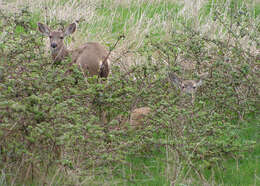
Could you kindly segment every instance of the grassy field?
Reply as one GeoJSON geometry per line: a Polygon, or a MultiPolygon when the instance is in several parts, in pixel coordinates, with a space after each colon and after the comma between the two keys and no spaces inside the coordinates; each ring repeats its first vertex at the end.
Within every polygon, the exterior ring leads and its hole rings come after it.
{"type": "Polygon", "coordinates": [[[198,0],[194,1],[164,0],[28,0],[2,0],[0,4],[0,89],[0,124],[0,166],[2,170],[0,174],[0,185],[161,185],[181,186],[188,185],[260,185],[260,148],[259,83],[260,2],[256,0],[198,0]],[[77,22],[77,31],[65,41],[70,49],[80,46],[87,41],[98,41],[111,50],[112,72],[109,78],[108,86],[101,84],[86,84],[83,75],[77,71],[69,78],[64,75],[68,66],[68,60],[54,69],[49,54],[49,38],[42,37],[37,29],[37,22],[43,22],[56,29],[63,27],[73,22],[77,22]],[[196,95],[196,102],[190,105],[188,96],[181,95],[164,80],[169,69],[186,78],[198,78],[199,73],[210,72],[210,76],[196,95]],[[147,127],[136,131],[126,127],[114,130],[114,126],[126,125],[118,119],[118,115],[129,118],[130,112],[134,108],[149,105],[155,114],[147,118],[147,127]],[[99,114],[103,111],[109,113],[107,118],[108,122],[100,125],[99,114]],[[75,87],[73,77],[79,77],[79,84],[75,87]],[[121,35],[124,36],[113,49],[113,46],[121,35]]]}
{"type": "MultiPolygon", "coordinates": [[[[202,171],[206,181],[210,185],[259,185],[259,174],[260,170],[259,161],[260,148],[259,143],[260,138],[259,135],[259,117],[255,117],[250,116],[249,121],[241,123],[241,131],[238,131],[241,142],[242,143],[247,140],[256,141],[258,144],[247,152],[245,152],[239,155],[241,157],[235,157],[225,158],[211,169],[207,168],[202,171]]],[[[121,184],[130,185],[171,185],[168,177],[175,177],[176,185],[203,185],[203,181],[194,179],[195,178],[184,179],[186,176],[187,170],[184,165],[182,168],[167,159],[167,148],[164,153],[160,152],[155,152],[148,156],[127,158],[131,166],[129,167],[119,167],[120,172],[119,174],[122,179],[123,180],[121,184]],[[173,165],[178,166],[178,170],[174,169],[173,165]],[[130,180],[134,180],[134,182],[128,181],[130,180]]]]}

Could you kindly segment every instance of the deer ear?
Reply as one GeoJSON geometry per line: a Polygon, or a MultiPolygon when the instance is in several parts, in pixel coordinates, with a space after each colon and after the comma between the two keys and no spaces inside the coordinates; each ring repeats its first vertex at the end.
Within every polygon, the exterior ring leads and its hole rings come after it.
{"type": "Polygon", "coordinates": [[[50,32],[50,30],[48,26],[44,24],[40,23],[38,23],[38,28],[41,33],[46,36],[49,36],[50,32]]]}
{"type": "Polygon", "coordinates": [[[209,73],[207,72],[201,74],[198,76],[202,79],[206,79],[208,77],[209,73]]]}
{"type": "Polygon", "coordinates": [[[201,86],[203,82],[203,80],[201,78],[196,84],[197,87],[201,86]]]}
{"type": "Polygon", "coordinates": [[[76,28],[76,25],[77,24],[73,23],[71,24],[66,28],[64,33],[65,35],[66,36],[67,36],[75,32],[76,28]]]}
{"type": "Polygon", "coordinates": [[[182,81],[178,76],[171,72],[167,75],[169,75],[170,82],[175,86],[180,87],[182,81]]]}

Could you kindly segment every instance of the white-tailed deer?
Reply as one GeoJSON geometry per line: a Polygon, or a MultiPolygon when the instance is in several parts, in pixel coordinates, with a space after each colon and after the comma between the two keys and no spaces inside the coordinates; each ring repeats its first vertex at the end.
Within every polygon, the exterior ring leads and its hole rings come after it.
{"type": "Polygon", "coordinates": [[[76,28],[76,24],[74,23],[70,24],[64,31],[53,31],[46,25],[38,22],[38,28],[40,32],[44,35],[49,37],[50,41],[50,46],[52,58],[56,62],[62,61],[66,56],[71,55],[72,62],[77,64],[84,73],[87,72],[91,76],[96,75],[100,77],[107,77],[109,73],[109,61],[108,57],[109,53],[103,46],[98,43],[94,42],[87,42],[82,46],[74,50],[68,50],[64,43],[64,38],[69,35],[75,32],[76,28]]]}
{"type": "Polygon", "coordinates": [[[170,71],[169,76],[170,81],[174,86],[178,86],[176,87],[180,88],[181,92],[189,94],[191,94],[192,98],[192,103],[194,103],[195,98],[195,94],[197,90],[198,87],[202,85],[203,81],[203,79],[209,74],[207,73],[200,75],[201,78],[198,80],[184,80],[180,78],[175,74],[171,72],[170,71]]]}

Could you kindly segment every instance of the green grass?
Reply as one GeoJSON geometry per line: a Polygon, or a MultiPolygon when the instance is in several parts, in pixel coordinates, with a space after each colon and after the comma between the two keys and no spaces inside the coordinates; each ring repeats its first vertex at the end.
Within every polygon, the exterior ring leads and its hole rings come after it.
{"type": "Polygon", "coordinates": [[[127,160],[130,164],[130,166],[126,166],[121,169],[123,173],[124,177],[124,179],[129,180],[126,185],[147,185],[151,186],[162,185],[167,185],[170,183],[167,181],[166,174],[165,176],[166,171],[165,154],[164,154],[160,152],[155,152],[149,156],[145,157],[134,157],[134,156],[127,158],[127,160]]]}
{"type": "MultiPolygon", "coordinates": [[[[252,185],[259,185],[260,181],[259,179],[260,173],[260,133],[259,135],[260,127],[260,119],[258,115],[258,118],[251,118],[248,122],[244,122],[242,125],[243,128],[241,129],[240,134],[241,141],[256,141],[256,144],[254,148],[247,152],[244,152],[240,158],[232,158],[228,159],[223,162],[223,168],[218,169],[214,170],[215,172],[215,177],[218,183],[224,183],[224,185],[235,185],[239,186],[252,185]]],[[[212,173],[212,171],[208,171],[210,172],[212,173]]]]}
{"type": "MultiPolygon", "coordinates": [[[[130,2],[129,6],[117,5],[112,8],[109,1],[104,1],[100,6],[96,8],[97,18],[95,21],[95,24],[82,25],[82,29],[94,34],[95,33],[100,33],[100,29],[101,30],[107,29],[107,33],[111,34],[115,37],[118,37],[119,34],[128,34],[133,29],[140,26],[140,28],[138,31],[144,30],[150,20],[157,18],[160,22],[167,21],[173,19],[173,15],[176,15],[180,9],[180,5],[169,1],[164,2],[162,0],[158,3],[142,2],[138,4],[134,1],[130,2]]],[[[155,33],[161,36],[165,35],[165,31],[157,27],[150,26],[154,29],[150,29],[150,33],[155,33]]]]}
{"type": "MultiPolygon", "coordinates": [[[[260,181],[260,159],[259,161],[260,153],[260,137],[259,133],[260,129],[260,118],[251,116],[248,120],[241,124],[241,129],[239,132],[238,130],[241,141],[256,141],[256,144],[250,151],[242,153],[242,157],[235,158],[231,157],[226,157],[222,159],[224,160],[211,169],[205,169],[203,174],[210,184],[212,180],[213,182],[219,185],[242,186],[255,185],[259,185],[260,181]]],[[[126,180],[123,185],[147,185],[151,186],[164,185],[170,185],[169,181],[166,176],[167,168],[166,158],[166,154],[164,150],[160,151],[154,152],[148,156],[139,157],[129,156],[127,159],[127,166],[123,166],[118,169],[120,173],[118,177],[126,180]]],[[[181,185],[181,181],[179,184],[181,185]]],[[[195,180],[192,181],[196,182],[195,180]]]]}

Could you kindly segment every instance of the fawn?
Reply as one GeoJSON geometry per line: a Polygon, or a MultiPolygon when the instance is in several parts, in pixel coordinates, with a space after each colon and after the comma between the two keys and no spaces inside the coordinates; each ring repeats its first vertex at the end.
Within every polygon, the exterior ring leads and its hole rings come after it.
{"type": "Polygon", "coordinates": [[[198,87],[202,85],[203,81],[203,79],[209,74],[207,73],[200,75],[201,77],[201,79],[197,80],[184,80],[180,78],[175,74],[172,72],[168,73],[170,81],[174,86],[178,86],[176,87],[180,88],[181,92],[189,94],[191,94],[192,98],[192,103],[194,103],[195,99],[195,94],[197,90],[198,87]]]}

